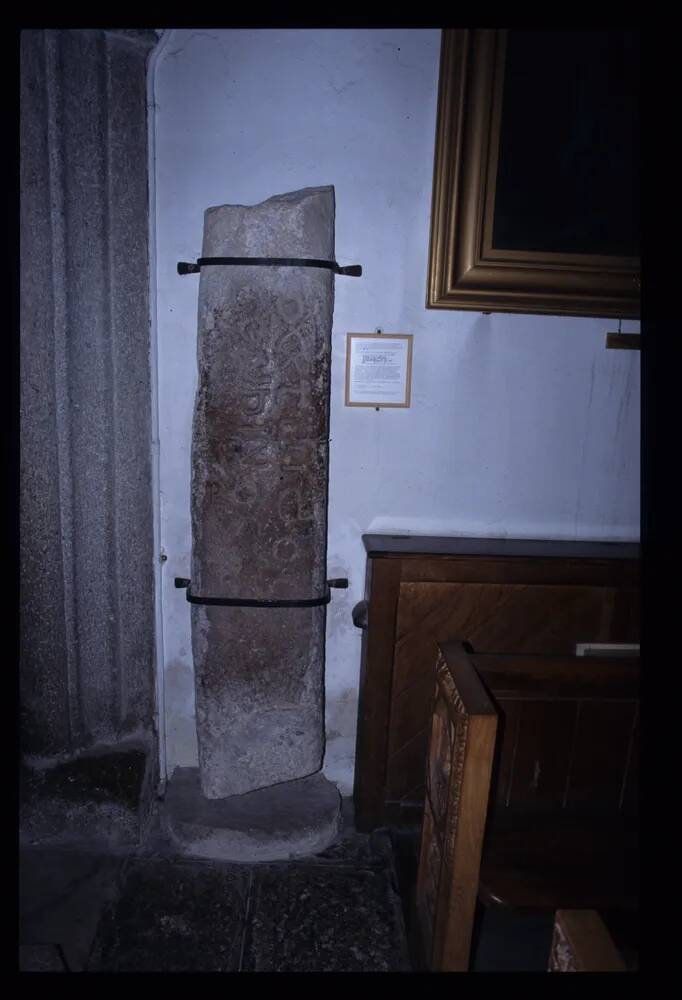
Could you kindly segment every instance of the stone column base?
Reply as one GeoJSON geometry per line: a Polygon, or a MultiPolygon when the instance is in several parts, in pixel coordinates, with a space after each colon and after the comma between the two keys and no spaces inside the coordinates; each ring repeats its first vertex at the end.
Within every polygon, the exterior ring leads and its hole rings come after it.
{"type": "Polygon", "coordinates": [[[274,785],[244,794],[209,800],[201,792],[198,768],[177,768],[167,786],[163,814],[165,829],[175,847],[185,854],[197,857],[238,862],[275,861],[307,856],[321,852],[335,840],[339,829],[341,798],[337,788],[321,772],[299,779],[274,785]]]}

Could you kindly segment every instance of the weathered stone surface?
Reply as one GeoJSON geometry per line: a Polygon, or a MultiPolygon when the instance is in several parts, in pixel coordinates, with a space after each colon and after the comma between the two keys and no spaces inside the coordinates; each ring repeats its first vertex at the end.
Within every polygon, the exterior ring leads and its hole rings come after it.
{"type": "MultiPolygon", "coordinates": [[[[192,589],[195,594],[263,599],[312,597],[325,593],[330,345],[333,304],[333,276],[327,270],[289,267],[203,267],[199,289],[198,382],[193,431],[192,486],[192,589]]],[[[321,768],[324,737],[323,694],[325,608],[266,609],[192,606],[192,627],[201,790],[209,798],[221,798],[308,775],[321,768]]],[[[266,256],[334,259],[334,192],[331,186],[284,194],[254,206],[220,206],[206,211],[203,256],[266,256]]]]}
{"type": "Polygon", "coordinates": [[[199,862],[159,860],[139,860],[131,864],[120,898],[115,906],[104,912],[96,937],[87,971],[121,972],[130,971],[226,972],[239,970],[249,882],[249,870],[199,862]]]}
{"type": "Polygon", "coordinates": [[[151,473],[151,403],[149,349],[147,135],[146,128],[146,58],[153,36],[135,40],[98,30],[29,30],[21,32],[20,211],[21,276],[20,297],[20,687],[22,714],[22,750],[32,757],[52,757],[152,728],[154,689],[153,543],[151,473]]]}
{"type": "Polygon", "coordinates": [[[164,811],[166,829],[178,849],[192,856],[240,862],[261,862],[310,856],[326,849],[335,841],[339,827],[341,799],[337,788],[320,773],[303,778],[220,800],[206,798],[201,792],[197,768],[178,768],[167,786],[164,811]]]}
{"type": "Polygon", "coordinates": [[[51,961],[54,966],[58,948],[62,971],[84,971],[100,917],[105,907],[115,901],[120,890],[120,878],[126,862],[126,854],[122,852],[116,854],[92,852],[90,845],[83,851],[71,848],[30,848],[19,852],[19,943],[27,947],[20,954],[28,971],[40,961],[51,961]],[[32,950],[50,943],[51,955],[32,950]]]}
{"type": "MultiPolygon", "coordinates": [[[[88,844],[81,848],[31,848],[20,852],[19,885],[20,892],[19,945],[59,945],[69,971],[271,971],[375,971],[407,968],[407,951],[397,898],[390,841],[385,831],[375,831],[371,836],[355,833],[346,816],[337,841],[326,851],[285,863],[249,865],[177,857],[176,850],[146,841],[140,852],[94,852],[88,844]]],[[[50,955],[25,949],[21,968],[53,961],[55,948],[50,955]]]]}
{"type": "Polygon", "coordinates": [[[399,898],[393,887],[389,871],[384,870],[324,867],[265,866],[255,873],[249,922],[241,971],[266,972],[377,972],[410,971],[406,938],[399,898]]]}
{"type": "Polygon", "coordinates": [[[154,770],[148,747],[128,744],[96,748],[55,766],[38,769],[23,767],[20,785],[20,833],[23,844],[63,844],[91,842],[112,847],[136,845],[140,842],[152,803],[154,770]]]}
{"type": "Polygon", "coordinates": [[[62,952],[58,945],[51,945],[40,944],[36,945],[19,945],[19,972],[63,972],[67,971],[62,952]]]}

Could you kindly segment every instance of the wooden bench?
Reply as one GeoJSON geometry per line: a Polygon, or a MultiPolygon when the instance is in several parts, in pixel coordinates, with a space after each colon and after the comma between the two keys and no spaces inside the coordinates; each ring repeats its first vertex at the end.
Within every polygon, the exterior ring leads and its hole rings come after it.
{"type": "Polygon", "coordinates": [[[462,643],[450,642],[439,645],[426,781],[426,794],[416,892],[417,923],[426,966],[435,970],[468,970],[475,903],[538,910],[573,908],[611,909],[634,914],[637,908],[637,857],[638,659],[478,654],[467,651],[462,643]]]}
{"type": "Polygon", "coordinates": [[[365,832],[383,826],[407,829],[421,825],[424,797],[424,776],[438,643],[465,638],[479,651],[573,657],[578,643],[639,643],[640,549],[636,544],[383,535],[363,535],[368,560],[364,600],[354,611],[354,621],[362,631],[362,645],[354,795],[356,825],[365,832]]]}
{"type": "Polygon", "coordinates": [[[558,910],[555,915],[554,929],[550,953],[548,972],[623,972],[627,969],[602,919],[595,910],[558,910]]]}

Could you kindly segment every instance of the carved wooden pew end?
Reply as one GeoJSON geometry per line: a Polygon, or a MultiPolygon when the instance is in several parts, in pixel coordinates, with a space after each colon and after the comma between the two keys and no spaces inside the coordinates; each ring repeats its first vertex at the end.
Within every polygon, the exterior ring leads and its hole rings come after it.
{"type": "Polygon", "coordinates": [[[556,910],[548,972],[623,972],[627,969],[604,923],[597,912],[593,910],[556,910]]]}
{"type": "MultiPolygon", "coordinates": [[[[426,777],[426,792],[415,902],[419,942],[417,950],[425,966],[434,971],[468,971],[476,900],[483,904],[538,911],[614,910],[630,919],[637,911],[637,803],[638,661],[471,653],[458,641],[439,645],[426,777]]],[[[578,916],[558,925],[557,935],[584,929],[588,936],[595,931],[595,917],[578,916]]]]}
{"type": "Polygon", "coordinates": [[[418,925],[421,929],[420,950],[428,968],[445,971],[465,971],[468,967],[487,805],[497,726],[497,714],[463,649],[454,651],[447,662],[440,650],[436,670],[436,691],[426,778],[426,791],[416,898],[418,925]]]}

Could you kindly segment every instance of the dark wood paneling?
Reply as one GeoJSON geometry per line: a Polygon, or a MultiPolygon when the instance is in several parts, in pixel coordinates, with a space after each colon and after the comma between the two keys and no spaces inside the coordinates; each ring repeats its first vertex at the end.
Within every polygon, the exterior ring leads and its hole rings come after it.
{"type": "Polygon", "coordinates": [[[388,753],[390,757],[419,732],[429,726],[434,690],[434,671],[430,670],[418,676],[409,686],[393,696],[391,706],[388,753]]]}
{"type": "Polygon", "coordinates": [[[395,681],[398,690],[405,686],[424,661],[424,640],[434,643],[459,638],[470,643],[477,652],[531,653],[549,655],[574,655],[576,642],[607,642],[611,631],[610,612],[614,605],[614,588],[506,584],[402,583],[400,587],[397,623],[395,681]]]}
{"type": "Polygon", "coordinates": [[[422,922],[432,971],[467,971],[476,896],[484,904],[535,910],[603,907],[636,912],[638,895],[638,841],[636,825],[619,807],[636,725],[639,657],[615,661],[605,656],[578,663],[573,677],[566,657],[471,655],[461,642],[441,643],[435,671],[438,697],[434,708],[428,754],[427,801],[436,822],[423,824],[417,895],[439,899],[434,924],[422,922]],[[489,809],[489,803],[503,796],[490,787],[495,778],[494,754],[501,741],[507,745],[502,754],[502,784],[509,789],[508,807],[489,809]],[[437,891],[428,864],[432,839],[441,830],[437,891]],[[477,746],[471,735],[476,719],[487,735],[477,746]],[[510,710],[503,730],[494,728],[503,710],[510,710]],[[504,693],[503,705],[496,701],[494,690],[497,684],[504,693]]]}
{"type": "MultiPolygon", "coordinates": [[[[412,777],[424,763],[409,765],[407,746],[421,747],[417,738],[429,714],[437,641],[465,637],[479,651],[572,654],[576,642],[603,641],[637,642],[639,638],[639,546],[608,543],[547,542],[538,540],[437,538],[365,535],[368,558],[365,595],[369,608],[367,628],[363,636],[355,780],[356,821],[361,829],[370,829],[396,817],[400,809],[391,789],[405,785],[394,769],[407,767],[412,777]]],[[[405,793],[413,802],[418,783],[405,793]]]]}
{"type": "Polygon", "coordinates": [[[621,809],[625,814],[634,815],[638,814],[639,802],[638,790],[639,786],[639,765],[640,743],[639,737],[640,731],[638,710],[636,715],[629,752],[627,767],[622,794],[621,809]]]}
{"type": "Polygon", "coordinates": [[[614,702],[610,703],[583,701],[581,705],[576,729],[575,750],[569,778],[566,803],[568,808],[588,806],[611,811],[619,809],[626,774],[636,708],[636,702],[614,702]]]}
{"type": "Polygon", "coordinates": [[[564,799],[571,755],[576,718],[576,702],[535,700],[522,702],[521,715],[508,803],[509,808],[521,806],[560,807],[564,799]]]}
{"type": "Polygon", "coordinates": [[[620,560],[607,561],[603,560],[557,559],[505,558],[484,556],[472,557],[421,557],[411,556],[401,560],[401,578],[403,582],[459,582],[482,583],[511,583],[537,585],[577,585],[624,588],[637,588],[639,584],[639,565],[620,560]]]}
{"type": "Polygon", "coordinates": [[[362,761],[362,767],[356,768],[354,792],[355,809],[363,829],[369,829],[382,824],[385,795],[391,689],[392,683],[395,622],[400,574],[400,561],[388,560],[367,564],[366,595],[369,603],[368,626],[363,638],[363,660],[361,666],[356,753],[356,759],[362,761]]]}
{"type": "Polygon", "coordinates": [[[641,623],[641,595],[639,589],[632,587],[625,587],[616,591],[611,627],[613,633],[623,636],[622,642],[634,643],[639,642],[641,623]]]}
{"type": "Polygon", "coordinates": [[[420,731],[406,744],[402,747],[389,759],[386,788],[386,797],[391,800],[400,800],[410,795],[417,788],[423,786],[426,763],[426,754],[429,730],[428,726],[420,731]]]}
{"type": "MultiPolygon", "coordinates": [[[[614,588],[506,584],[450,583],[401,583],[399,590],[393,682],[389,721],[389,756],[387,770],[387,787],[393,788],[396,781],[393,769],[405,766],[405,754],[395,761],[392,755],[426,726],[430,711],[438,643],[458,638],[467,641],[479,652],[502,650],[535,654],[574,654],[577,635],[584,641],[608,641],[616,592],[614,588]]],[[[547,761],[533,762],[540,767],[541,781],[532,796],[542,801],[547,782],[556,780],[559,798],[563,796],[567,773],[558,777],[553,774],[554,762],[559,760],[559,747],[553,743],[548,746],[547,761]]],[[[548,731],[553,739],[559,739],[562,730],[550,724],[548,731]]],[[[561,709],[551,709],[548,718],[561,715],[561,709]]],[[[562,748],[567,765],[569,746],[562,748]]],[[[543,710],[537,709],[536,715],[539,720],[543,710]]]]}
{"type": "MultiPolygon", "coordinates": [[[[470,654],[470,659],[494,699],[504,723],[497,740],[499,787],[494,796],[497,808],[538,806],[616,812],[625,793],[634,743],[640,668],[639,658],[554,657],[470,654]]],[[[631,782],[637,784],[634,768],[631,782]]]]}
{"type": "Polygon", "coordinates": [[[518,700],[512,700],[496,699],[499,713],[496,749],[496,757],[493,775],[494,803],[496,808],[505,807],[508,803],[511,787],[511,782],[522,713],[522,703],[518,700]]]}
{"type": "Polygon", "coordinates": [[[470,658],[486,686],[495,693],[496,698],[567,698],[576,699],[601,697],[633,700],[639,695],[639,656],[615,657],[572,656],[550,657],[522,654],[490,654],[470,653],[470,658]]]}

